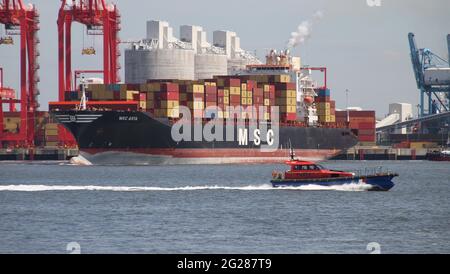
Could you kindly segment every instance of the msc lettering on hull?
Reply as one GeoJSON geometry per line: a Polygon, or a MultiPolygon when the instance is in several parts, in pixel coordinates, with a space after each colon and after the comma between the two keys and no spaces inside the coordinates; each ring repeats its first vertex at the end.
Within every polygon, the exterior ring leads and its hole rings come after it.
{"type": "MultiPolygon", "coordinates": [[[[238,142],[239,146],[249,146],[252,142],[254,146],[258,147],[265,152],[273,152],[278,149],[279,141],[279,117],[278,108],[271,109],[271,114],[272,120],[268,122],[264,120],[250,119],[244,119],[238,118],[245,116],[241,113],[257,112],[255,109],[250,110],[239,107],[235,108],[227,108],[231,116],[226,119],[219,119],[217,115],[212,115],[213,118],[203,125],[203,119],[191,119],[191,113],[188,107],[180,106],[180,113],[183,117],[172,125],[171,132],[172,141],[178,142],[200,142],[204,141],[209,142],[238,142]]],[[[209,115],[215,111],[209,109],[209,115]]]]}

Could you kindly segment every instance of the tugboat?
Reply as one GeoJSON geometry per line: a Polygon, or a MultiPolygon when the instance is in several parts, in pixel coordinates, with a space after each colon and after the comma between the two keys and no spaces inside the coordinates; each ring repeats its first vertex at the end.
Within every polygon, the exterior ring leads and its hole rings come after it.
{"type": "Polygon", "coordinates": [[[309,161],[303,161],[296,158],[294,151],[291,147],[290,154],[290,159],[285,162],[290,168],[290,169],[284,172],[273,171],[271,183],[273,187],[296,187],[308,185],[333,186],[356,183],[361,184],[366,184],[372,186],[367,190],[374,191],[388,191],[395,185],[392,181],[393,178],[399,176],[398,174],[389,172],[385,173],[376,173],[369,175],[357,176],[355,173],[335,170],[329,170],[316,163],[309,161]]]}

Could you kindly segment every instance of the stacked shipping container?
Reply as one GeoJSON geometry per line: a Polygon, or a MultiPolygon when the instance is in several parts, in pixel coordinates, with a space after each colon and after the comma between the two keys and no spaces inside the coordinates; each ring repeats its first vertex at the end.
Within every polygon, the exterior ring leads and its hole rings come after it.
{"type": "Polygon", "coordinates": [[[270,115],[271,111],[271,106],[275,106],[276,105],[275,92],[275,86],[273,85],[265,84],[261,86],[264,94],[264,120],[269,120],[271,119],[270,115]]]}
{"type": "MultiPolygon", "coordinates": [[[[290,75],[257,75],[235,76],[215,76],[214,79],[194,81],[182,80],[150,80],[142,85],[130,84],[103,85],[99,84],[88,85],[87,96],[91,103],[98,100],[107,101],[126,101],[131,102],[136,101],[140,110],[152,113],[157,117],[179,118],[179,105],[187,106],[196,118],[213,118],[208,115],[204,116],[203,112],[205,108],[216,106],[220,108],[218,114],[219,118],[230,118],[226,106],[241,107],[255,106],[257,113],[243,113],[243,118],[256,118],[270,120],[270,114],[272,106],[279,106],[281,122],[292,122],[297,120],[297,88],[295,83],[291,82],[290,75]],[[264,107],[263,117],[259,117],[259,107],[264,107]]],[[[330,93],[329,89],[318,90],[318,95],[315,99],[320,123],[336,123],[335,102],[330,99],[330,93]]],[[[69,100],[77,100],[81,97],[80,92],[76,94],[68,93],[69,100]]]]}
{"type": "Polygon", "coordinates": [[[203,111],[205,107],[205,88],[203,84],[197,83],[192,84],[186,83],[188,84],[182,84],[180,88],[181,95],[183,99],[182,105],[186,106],[190,109],[191,113],[195,118],[199,118],[203,117],[203,111]],[[186,99],[184,102],[184,97],[186,99]]]}
{"type": "Polygon", "coordinates": [[[331,101],[330,90],[328,89],[319,89],[317,93],[318,95],[315,99],[316,107],[317,109],[318,119],[320,123],[335,123],[336,121],[335,101],[331,101]]]}
{"type": "Polygon", "coordinates": [[[275,96],[276,94],[276,105],[278,105],[280,109],[280,119],[283,121],[293,121],[297,120],[297,100],[296,83],[277,83],[275,87],[276,87],[275,96]]]}
{"type": "Polygon", "coordinates": [[[154,91],[154,113],[155,117],[161,118],[165,117],[172,118],[179,118],[179,99],[180,101],[179,92],[179,85],[175,83],[154,83],[158,88],[160,90],[154,91]]]}
{"type": "MultiPolygon", "coordinates": [[[[375,137],[376,132],[375,128],[376,124],[375,111],[357,111],[351,110],[348,111],[349,121],[349,127],[358,131],[358,136],[359,140],[362,144],[366,144],[371,145],[376,141],[376,135],[375,137]]],[[[336,111],[336,119],[337,123],[341,123],[342,124],[347,122],[347,111],[336,111]]]]}
{"type": "Polygon", "coordinates": [[[58,124],[54,123],[47,123],[45,126],[45,143],[47,147],[54,147],[58,146],[59,139],[58,134],[58,124]]]}

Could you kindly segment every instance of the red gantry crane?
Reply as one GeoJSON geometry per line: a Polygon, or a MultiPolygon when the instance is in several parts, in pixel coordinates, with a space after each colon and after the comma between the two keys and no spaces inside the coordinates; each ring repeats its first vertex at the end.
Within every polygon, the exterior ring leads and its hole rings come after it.
{"type": "MultiPolygon", "coordinates": [[[[58,22],[59,79],[59,101],[64,101],[64,95],[65,91],[73,91],[76,87],[71,86],[72,81],[71,44],[71,26],[73,22],[78,22],[87,26],[88,35],[103,35],[103,72],[105,84],[113,84],[119,82],[119,77],[118,73],[120,66],[118,60],[120,54],[119,49],[119,40],[118,33],[120,29],[120,16],[116,5],[107,5],[104,0],[71,0],[73,1],[62,0],[62,4],[59,11],[58,22]]],[[[83,54],[95,54],[95,49],[91,48],[83,49],[83,54]]]]}
{"type": "MultiPolygon", "coordinates": [[[[37,98],[39,94],[37,87],[39,80],[37,73],[39,66],[37,62],[38,53],[37,46],[39,42],[37,35],[39,28],[39,15],[35,7],[32,5],[25,6],[21,0],[0,0],[0,24],[5,24],[6,36],[0,38],[0,46],[5,46],[14,44],[13,35],[20,36],[20,100],[14,99],[15,95],[14,92],[1,86],[0,101],[0,147],[3,141],[21,146],[33,146],[35,133],[35,114],[38,107],[37,98]],[[20,127],[17,133],[12,133],[4,132],[3,117],[3,106],[4,102],[10,104],[10,111],[15,112],[15,104],[20,104],[20,127]]],[[[2,78],[1,85],[4,85],[2,78]]]]}

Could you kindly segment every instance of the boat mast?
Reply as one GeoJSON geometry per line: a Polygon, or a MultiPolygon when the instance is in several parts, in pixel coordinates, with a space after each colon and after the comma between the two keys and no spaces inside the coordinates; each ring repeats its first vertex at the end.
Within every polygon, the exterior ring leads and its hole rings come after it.
{"type": "Polygon", "coordinates": [[[290,140],[289,139],[290,153],[290,160],[293,161],[295,160],[295,152],[293,148],[290,140]]]}

